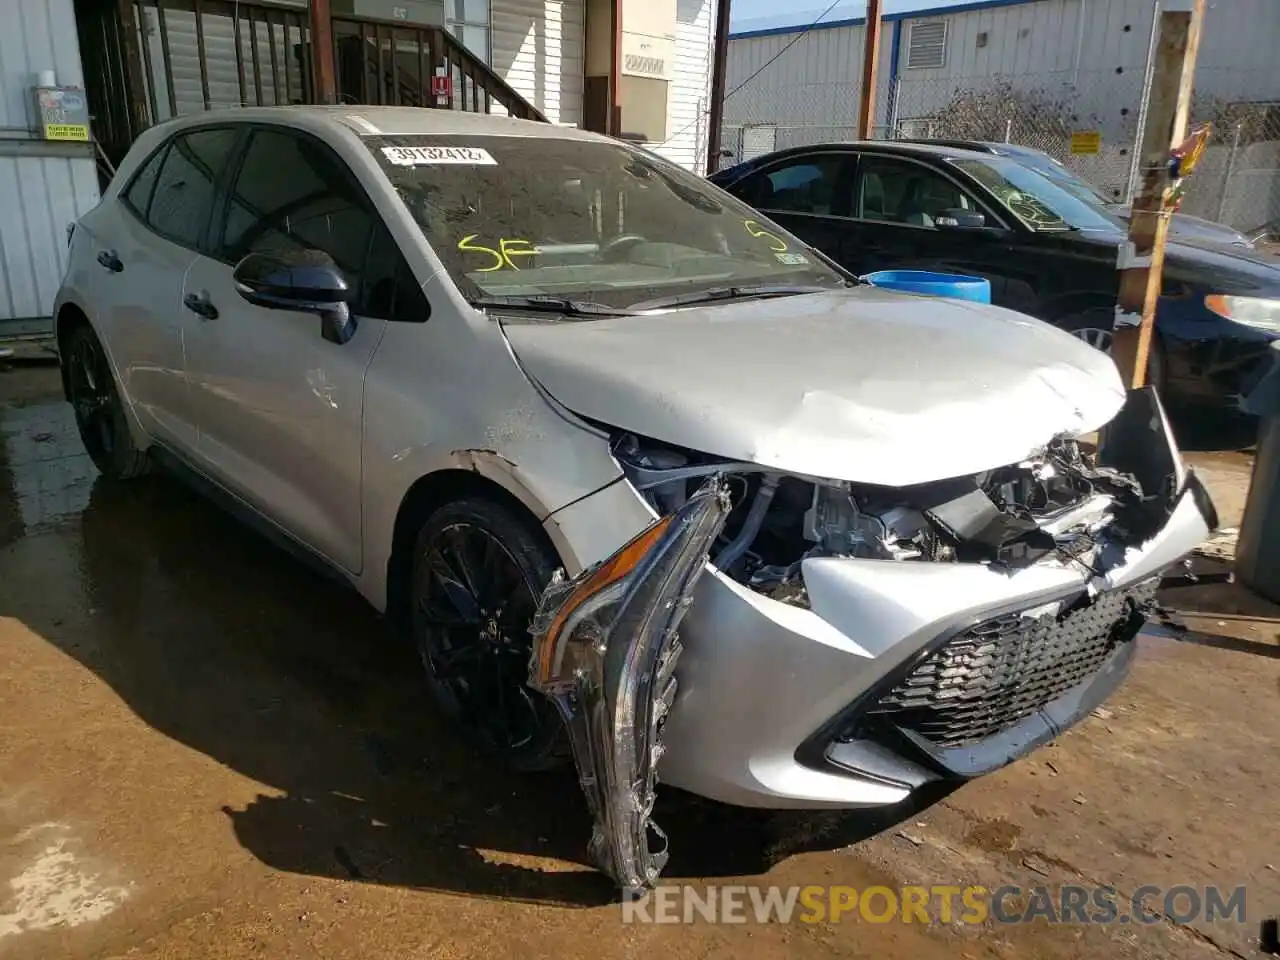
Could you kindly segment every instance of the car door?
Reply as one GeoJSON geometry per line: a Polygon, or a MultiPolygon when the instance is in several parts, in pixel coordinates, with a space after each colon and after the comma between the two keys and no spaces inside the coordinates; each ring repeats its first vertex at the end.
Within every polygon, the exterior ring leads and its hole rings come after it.
{"type": "Polygon", "coordinates": [[[426,311],[405,307],[421,294],[390,235],[348,166],[331,148],[312,136],[281,127],[253,127],[207,253],[194,262],[185,281],[187,366],[198,415],[201,468],[299,541],[341,569],[357,575],[361,568],[361,451],[365,373],[390,317],[399,310],[423,320],[426,311]],[[353,336],[342,345],[322,338],[320,318],[312,313],[255,306],[238,294],[234,266],[250,253],[295,253],[315,249],[332,257],[357,295],[351,309],[357,325],[353,336]]]}
{"type": "Polygon", "coordinates": [[[922,269],[986,277],[991,282],[993,302],[1004,302],[1008,285],[1007,268],[1013,252],[1014,233],[995,209],[977,198],[976,193],[937,168],[914,159],[867,152],[859,157],[852,217],[838,255],[841,264],[860,275],[883,269],[922,269]],[[981,214],[987,225],[978,228],[946,226],[949,211],[981,214]]]}
{"type": "Polygon", "coordinates": [[[854,157],[847,151],[822,149],[788,155],[761,168],[730,187],[729,191],[807,243],[834,258],[842,247],[848,226],[854,178],[854,157]]]}
{"type": "Polygon", "coordinates": [[[91,295],[102,306],[109,347],[126,394],[144,430],[161,441],[190,452],[196,445],[196,429],[184,367],[183,314],[180,304],[185,274],[197,255],[198,244],[213,208],[216,182],[224,171],[235,142],[234,130],[216,127],[178,135],[160,147],[140,168],[117,202],[86,218],[100,272],[91,295]]]}

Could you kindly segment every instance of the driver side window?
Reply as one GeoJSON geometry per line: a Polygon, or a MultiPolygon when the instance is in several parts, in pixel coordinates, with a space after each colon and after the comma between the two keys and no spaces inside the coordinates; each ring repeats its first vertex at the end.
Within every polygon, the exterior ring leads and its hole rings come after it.
{"type": "Polygon", "coordinates": [[[258,129],[253,132],[231,192],[217,257],[232,265],[251,253],[283,253],[315,248],[329,255],[358,294],[353,308],[358,315],[380,319],[424,320],[429,312],[419,288],[390,235],[343,161],[322,143],[282,130],[258,129]]]}
{"type": "Polygon", "coordinates": [[[920,164],[884,157],[864,156],[861,163],[858,190],[857,215],[860,219],[933,228],[936,217],[948,210],[978,211],[979,207],[973,199],[950,180],[920,164]]]}

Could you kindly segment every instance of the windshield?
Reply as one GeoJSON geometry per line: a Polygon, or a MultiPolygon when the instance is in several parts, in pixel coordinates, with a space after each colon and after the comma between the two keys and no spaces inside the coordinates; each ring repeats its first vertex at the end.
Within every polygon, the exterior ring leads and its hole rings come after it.
{"type": "Polygon", "coordinates": [[[1012,158],[1040,173],[1078,197],[1092,203],[1107,204],[1111,201],[1090,184],[1078,176],[1064,165],[1049,156],[1038,151],[1029,150],[1010,154],[1012,158]]]}
{"type": "Polygon", "coordinates": [[[695,297],[700,293],[774,286],[803,289],[841,288],[849,281],[780,227],[707,182],[651,154],[621,143],[556,138],[416,135],[366,138],[367,144],[462,293],[472,301],[536,297],[624,309],[672,297],[695,297]]]}
{"type": "Polygon", "coordinates": [[[1022,222],[1036,231],[1087,230],[1114,230],[1119,225],[1116,220],[1099,207],[1098,203],[1086,201],[1060,184],[1017,161],[993,156],[981,159],[950,159],[951,163],[985,186],[1022,222]]]}

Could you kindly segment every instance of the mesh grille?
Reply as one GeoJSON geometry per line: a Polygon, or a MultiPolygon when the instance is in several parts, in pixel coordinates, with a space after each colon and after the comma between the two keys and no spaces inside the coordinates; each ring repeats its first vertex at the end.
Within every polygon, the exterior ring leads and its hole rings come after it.
{"type": "Polygon", "coordinates": [[[912,731],[942,748],[974,744],[1005,730],[1092,677],[1120,643],[1132,641],[1153,601],[1159,582],[1157,578],[1125,591],[1116,591],[1077,603],[1065,612],[1029,617],[1017,612],[987,620],[955,636],[923,660],[863,716],[865,721],[887,720],[895,726],[912,731]]]}

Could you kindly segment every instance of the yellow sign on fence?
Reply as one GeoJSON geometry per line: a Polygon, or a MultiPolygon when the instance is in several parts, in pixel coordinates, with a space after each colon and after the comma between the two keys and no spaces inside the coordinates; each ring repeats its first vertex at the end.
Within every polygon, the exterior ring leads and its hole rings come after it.
{"type": "Polygon", "coordinates": [[[1101,136],[1100,131],[1078,131],[1072,133],[1071,138],[1070,151],[1072,155],[1095,155],[1100,152],[1101,144],[1101,136]]]}

